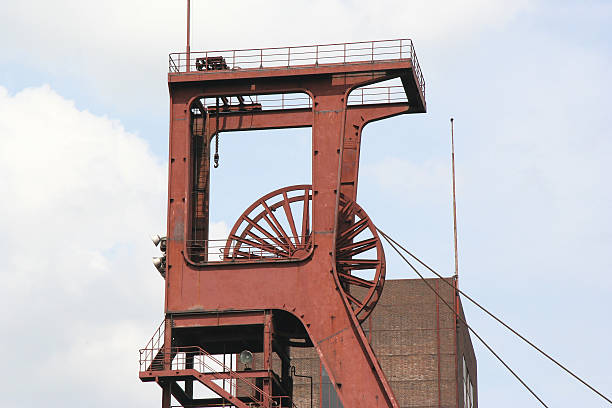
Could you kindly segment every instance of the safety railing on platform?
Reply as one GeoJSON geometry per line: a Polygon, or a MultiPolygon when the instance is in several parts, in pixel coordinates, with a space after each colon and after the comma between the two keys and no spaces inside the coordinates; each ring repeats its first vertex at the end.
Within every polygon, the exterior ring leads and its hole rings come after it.
{"type": "Polygon", "coordinates": [[[407,96],[403,86],[398,85],[396,86],[369,86],[356,89],[349,94],[348,101],[348,105],[362,105],[373,104],[396,103],[408,102],[407,96]]]}
{"type": "MultiPolygon", "coordinates": [[[[220,103],[219,108],[220,113],[235,112],[270,110],[312,108],[312,102],[309,95],[302,93],[287,93],[289,94],[251,95],[226,97],[224,103],[220,103]]],[[[216,98],[208,97],[199,99],[204,107],[206,107],[210,114],[214,115],[217,108],[216,102],[216,98]]]]}
{"type": "MultiPolygon", "coordinates": [[[[142,361],[153,361],[160,351],[163,346],[164,342],[165,326],[165,321],[162,321],[147,344],[144,349],[141,349],[140,354],[141,352],[140,359],[142,361]],[[143,350],[149,354],[143,355],[143,350]]],[[[141,371],[146,371],[147,367],[143,368],[141,364],[141,371]]]]}
{"type": "Polygon", "coordinates": [[[202,73],[207,73],[223,70],[270,69],[295,68],[342,64],[350,64],[410,59],[421,91],[425,96],[425,81],[416,54],[413,43],[411,39],[385,40],[288,47],[190,52],[170,53],[169,58],[169,73],[180,73],[194,71],[202,73]]]}
{"type": "Polygon", "coordinates": [[[256,261],[260,262],[286,260],[298,260],[307,252],[310,247],[310,241],[303,242],[302,237],[285,237],[281,236],[275,237],[256,237],[252,235],[247,235],[246,237],[232,236],[227,240],[190,240],[186,242],[188,252],[192,261],[197,262],[211,263],[218,262],[243,262],[256,261]]]}
{"type": "MultiPolygon", "coordinates": [[[[224,103],[218,105],[220,114],[238,112],[244,112],[248,111],[253,112],[271,110],[300,109],[312,109],[312,100],[308,95],[299,93],[292,93],[290,94],[253,95],[225,97],[224,103]]],[[[405,90],[402,85],[395,85],[393,86],[368,86],[355,89],[349,94],[348,101],[348,106],[355,105],[379,104],[392,103],[404,103],[408,102],[405,90]]],[[[213,116],[217,109],[217,103],[216,98],[207,97],[201,99],[202,106],[206,107],[208,112],[213,116]]]]}
{"type": "Polygon", "coordinates": [[[240,385],[245,386],[249,391],[246,396],[257,406],[261,406],[261,402],[266,402],[271,406],[281,406],[280,401],[289,397],[279,396],[273,396],[267,393],[239,373],[226,366],[223,362],[213,355],[197,346],[187,346],[183,347],[173,347],[170,349],[171,353],[171,358],[165,359],[167,364],[156,364],[157,352],[153,349],[140,349],[140,371],[160,371],[165,369],[176,371],[192,369],[202,374],[207,374],[215,381],[224,382],[225,389],[231,396],[238,396],[238,389],[240,385]],[[155,356],[151,358],[148,356],[155,356]]]}

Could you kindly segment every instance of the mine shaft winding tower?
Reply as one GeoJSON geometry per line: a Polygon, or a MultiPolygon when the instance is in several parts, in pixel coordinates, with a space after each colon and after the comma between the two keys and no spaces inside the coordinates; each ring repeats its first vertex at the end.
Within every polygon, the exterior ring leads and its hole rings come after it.
{"type": "Polygon", "coordinates": [[[170,408],[172,396],[183,406],[292,407],[291,347],[315,347],[333,387],[337,405],[347,407],[399,407],[360,324],[371,312],[382,292],[385,275],[385,260],[382,245],[371,219],[356,201],[362,129],[368,123],[402,114],[426,112],[425,85],[411,39],[262,49],[171,53],[168,78],[170,95],[170,130],[167,234],[164,259],[158,263],[165,280],[165,320],[141,354],[140,380],[157,382],[163,389],[162,408],[170,408]],[[238,218],[226,241],[209,240],[209,200],[210,170],[215,144],[221,132],[292,128],[309,126],[312,130],[312,184],[283,187],[256,200],[238,218]],[[263,356],[257,369],[223,361],[219,356],[236,355],[246,350],[263,356]],[[193,394],[194,381],[204,385],[217,395],[210,398],[198,398],[193,394]]]}

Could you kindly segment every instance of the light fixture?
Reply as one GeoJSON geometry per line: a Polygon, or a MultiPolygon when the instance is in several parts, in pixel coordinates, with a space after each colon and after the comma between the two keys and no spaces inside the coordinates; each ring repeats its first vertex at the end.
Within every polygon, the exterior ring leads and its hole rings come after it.
{"type": "Polygon", "coordinates": [[[161,275],[161,276],[165,278],[166,274],[166,257],[164,256],[162,257],[153,257],[152,260],[153,264],[158,271],[161,275]]]}
{"type": "Polygon", "coordinates": [[[161,237],[160,235],[156,234],[151,236],[152,241],[156,247],[159,246],[160,250],[165,253],[166,251],[166,237],[161,237]]]}
{"type": "Polygon", "coordinates": [[[154,234],[156,235],[152,235],[151,238],[152,241],[156,247],[158,246],[162,239],[158,234],[154,234]]]}
{"type": "Polygon", "coordinates": [[[245,370],[249,370],[251,367],[253,360],[253,355],[250,351],[246,350],[244,350],[240,353],[239,358],[241,363],[245,365],[245,370]]]}

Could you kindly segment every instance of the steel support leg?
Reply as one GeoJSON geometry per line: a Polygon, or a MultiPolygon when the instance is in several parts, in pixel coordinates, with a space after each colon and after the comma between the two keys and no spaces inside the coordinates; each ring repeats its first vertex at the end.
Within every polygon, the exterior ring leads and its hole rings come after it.
{"type": "MultiPolygon", "coordinates": [[[[267,395],[272,395],[272,388],[270,378],[270,372],[272,369],[272,336],[273,332],[272,321],[272,315],[270,311],[267,311],[265,317],[263,339],[263,349],[264,357],[263,366],[264,370],[267,370],[269,375],[263,379],[263,385],[262,389],[267,395]]],[[[265,408],[270,408],[269,401],[265,398],[263,398],[264,403],[263,406],[265,408]]]]}
{"type": "MultiPolygon", "coordinates": [[[[193,399],[193,380],[189,379],[190,380],[185,380],[185,394],[191,399],[193,399]]],[[[187,354],[186,359],[186,363],[185,368],[188,369],[193,369],[194,367],[194,356],[191,354],[187,354]]]]}
{"type": "Polygon", "coordinates": [[[171,408],[171,382],[167,381],[162,384],[161,383],[162,391],[162,408],[171,408]]]}

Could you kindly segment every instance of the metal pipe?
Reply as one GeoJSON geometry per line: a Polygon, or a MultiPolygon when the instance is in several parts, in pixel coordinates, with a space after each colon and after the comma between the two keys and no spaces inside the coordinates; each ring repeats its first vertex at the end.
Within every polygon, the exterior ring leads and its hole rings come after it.
{"type": "Polygon", "coordinates": [[[454,118],[450,118],[451,126],[451,146],[452,154],[451,152],[452,166],[452,182],[453,204],[453,214],[454,236],[454,250],[455,272],[455,276],[458,277],[458,259],[457,236],[457,229],[456,206],[455,179],[455,164],[454,141],[454,118]]]}
{"type": "MultiPolygon", "coordinates": [[[[454,300],[455,314],[454,318],[455,322],[454,340],[455,354],[455,373],[458,374],[459,364],[459,358],[457,336],[458,338],[458,318],[459,308],[458,285],[458,263],[457,240],[457,231],[456,208],[455,183],[455,167],[454,144],[454,118],[450,117],[451,127],[451,144],[452,174],[453,205],[454,246],[455,275],[453,280],[454,282],[454,300]]],[[[459,406],[459,384],[455,384],[457,385],[456,395],[457,401],[457,406],[459,406]]]]}
{"type": "Polygon", "coordinates": [[[291,366],[291,375],[295,377],[306,378],[310,379],[310,407],[313,408],[313,378],[312,376],[300,375],[296,373],[296,368],[295,366],[291,366]]]}
{"type": "Polygon", "coordinates": [[[186,44],[186,58],[187,56],[186,71],[190,73],[190,0],[187,0],[187,23],[186,44]]]}

